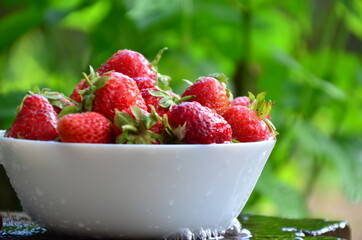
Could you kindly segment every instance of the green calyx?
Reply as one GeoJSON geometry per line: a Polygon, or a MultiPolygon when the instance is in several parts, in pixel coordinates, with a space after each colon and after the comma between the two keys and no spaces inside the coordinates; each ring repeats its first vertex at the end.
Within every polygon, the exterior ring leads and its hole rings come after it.
{"type": "Polygon", "coordinates": [[[186,134],[186,126],[187,122],[185,122],[182,126],[180,125],[174,129],[169,123],[167,114],[165,114],[162,119],[162,122],[164,126],[165,142],[163,143],[174,144],[183,144],[184,142],[182,141],[184,138],[186,134]]]}
{"type": "Polygon", "coordinates": [[[168,92],[157,87],[155,88],[158,90],[150,90],[149,93],[153,96],[161,98],[161,99],[159,102],[159,106],[163,107],[164,108],[169,108],[173,106],[173,105],[177,105],[184,101],[186,101],[193,98],[195,96],[188,96],[181,98],[180,98],[176,95],[172,95],[168,92]]]}
{"type": "Polygon", "coordinates": [[[114,123],[122,132],[116,139],[116,143],[125,144],[150,144],[158,142],[162,143],[163,139],[161,135],[150,130],[153,126],[161,120],[160,116],[156,112],[153,108],[149,115],[143,112],[138,106],[132,106],[131,109],[132,115],[124,111],[120,111],[116,109],[116,113],[114,123]]]}
{"type": "Polygon", "coordinates": [[[90,72],[89,77],[87,74],[83,73],[84,78],[87,83],[89,87],[83,90],[78,91],[82,97],[82,101],[83,109],[86,111],[92,111],[92,105],[95,94],[97,90],[105,86],[110,78],[107,74],[108,72],[104,74],[101,77],[90,65],[90,72]]]}
{"type": "Polygon", "coordinates": [[[271,101],[266,101],[265,98],[267,93],[263,92],[259,93],[256,97],[250,92],[248,92],[249,96],[250,102],[249,108],[254,111],[255,111],[256,115],[260,118],[266,123],[270,130],[274,135],[278,135],[278,131],[277,133],[275,126],[272,123],[267,117],[270,113],[272,108],[272,106],[276,103],[271,101]]]}

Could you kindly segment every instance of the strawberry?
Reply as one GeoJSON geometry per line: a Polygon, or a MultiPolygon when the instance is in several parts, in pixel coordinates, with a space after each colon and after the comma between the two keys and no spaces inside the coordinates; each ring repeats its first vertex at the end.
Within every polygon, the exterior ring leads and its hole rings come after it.
{"type": "Polygon", "coordinates": [[[224,83],[228,80],[224,75],[220,74],[213,74],[214,77],[201,77],[194,83],[187,88],[184,92],[181,97],[190,96],[195,96],[189,101],[197,101],[202,105],[208,107],[213,110],[220,115],[227,111],[231,104],[230,102],[231,95],[229,91],[223,86],[222,80],[224,83]]]}
{"type": "Polygon", "coordinates": [[[83,90],[89,87],[89,86],[86,80],[84,79],[82,79],[75,87],[72,92],[70,96],[70,98],[77,102],[81,103],[82,99],[82,97],[80,93],[78,92],[81,90],[83,90]]]}
{"type": "Polygon", "coordinates": [[[245,106],[246,107],[250,105],[250,98],[246,96],[241,96],[234,98],[231,104],[232,106],[237,105],[245,106]]]}
{"type": "Polygon", "coordinates": [[[71,106],[75,106],[75,103],[71,102],[71,100],[64,96],[64,94],[58,92],[54,92],[49,89],[45,88],[46,89],[39,90],[39,94],[47,98],[53,107],[56,113],[58,114],[66,107],[71,106]]]}
{"type": "Polygon", "coordinates": [[[19,138],[34,140],[41,140],[48,141],[55,140],[58,136],[56,128],[58,122],[57,115],[53,107],[48,100],[48,99],[41,95],[37,94],[29,94],[31,95],[26,95],[20,107],[19,106],[19,111],[12,125],[6,134],[6,137],[19,138]]]}
{"type": "Polygon", "coordinates": [[[123,49],[118,51],[114,54],[104,63],[96,70],[100,75],[113,70],[120,73],[124,74],[132,78],[136,78],[143,77],[152,79],[156,81],[157,74],[152,68],[150,63],[141,53],[133,51],[127,49],[123,49]]]}
{"type": "Polygon", "coordinates": [[[116,136],[116,143],[139,144],[153,144],[162,142],[162,138],[161,134],[163,130],[163,126],[160,120],[160,118],[157,114],[153,108],[151,114],[143,110],[136,106],[134,106],[129,109],[121,112],[117,110],[113,127],[114,132],[116,136]]]}
{"type": "Polygon", "coordinates": [[[112,134],[111,128],[111,124],[108,119],[99,113],[93,112],[86,112],[80,113],[69,114],[65,116],[60,119],[57,128],[61,142],[86,143],[110,143],[112,134]]]}
{"type": "Polygon", "coordinates": [[[154,107],[157,113],[161,116],[168,112],[170,107],[174,104],[177,104],[179,100],[180,102],[180,97],[176,94],[171,91],[165,91],[155,88],[148,88],[150,89],[145,89],[141,90],[141,94],[148,108],[148,112],[151,112],[151,108],[154,107]]]}
{"type": "Polygon", "coordinates": [[[109,72],[105,74],[100,77],[95,72],[91,73],[92,78],[94,78],[93,83],[86,78],[90,86],[88,90],[84,94],[84,103],[86,111],[92,111],[97,112],[102,114],[110,120],[113,121],[114,119],[116,109],[120,111],[126,110],[133,106],[137,106],[144,110],[147,110],[145,103],[135,81],[131,78],[121,73],[115,72],[109,72]]]}
{"type": "Polygon", "coordinates": [[[146,77],[137,77],[132,79],[136,80],[135,81],[137,85],[140,90],[151,88],[153,88],[156,84],[156,80],[152,78],[146,77]]]}
{"type": "Polygon", "coordinates": [[[222,116],[212,111],[210,108],[203,106],[199,103],[194,101],[195,102],[183,102],[178,105],[172,106],[169,112],[164,117],[165,131],[171,136],[176,138],[176,142],[180,142],[190,144],[201,144],[222,143],[229,142],[232,137],[232,132],[231,127],[222,116]]]}
{"type": "Polygon", "coordinates": [[[254,96],[250,97],[251,101],[255,101],[251,108],[239,105],[231,106],[229,110],[222,115],[231,126],[233,131],[233,139],[234,139],[240,142],[250,142],[266,140],[271,139],[275,139],[277,133],[272,123],[265,117],[268,116],[271,109],[272,103],[270,102],[265,102],[265,93],[260,93],[255,100],[254,96]]]}

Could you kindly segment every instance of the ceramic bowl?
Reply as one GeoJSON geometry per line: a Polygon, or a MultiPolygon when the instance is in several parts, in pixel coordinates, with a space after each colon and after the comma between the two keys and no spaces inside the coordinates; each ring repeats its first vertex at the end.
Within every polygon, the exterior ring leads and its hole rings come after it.
{"type": "Polygon", "coordinates": [[[246,143],[198,145],[127,145],[105,144],[79,144],[13,139],[3,137],[4,130],[0,134],[0,159],[25,211],[39,224],[47,229],[59,234],[88,237],[125,238],[164,238],[180,229],[188,228],[193,231],[208,229],[221,232],[228,228],[234,218],[238,216],[248,199],[275,144],[274,140],[246,143]]]}

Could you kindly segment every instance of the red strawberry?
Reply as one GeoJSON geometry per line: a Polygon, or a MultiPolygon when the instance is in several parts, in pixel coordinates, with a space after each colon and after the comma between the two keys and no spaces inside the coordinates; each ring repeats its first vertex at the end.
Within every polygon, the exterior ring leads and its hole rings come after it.
{"type": "Polygon", "coordinates": [[[233,105],[231,106],[238,105],[244,106],[246,107],[250,105],[250,98],[246,96],[242,96],[234,98],[231,104],[233,105]]]}
{"type": "Polygon", "coordinates": [[[57,129],[59,134],[60,139],[62,142],[85,143],[110,143],[112,131],[111,130],[111,124],[107,118],[100,114],[95,112],[86,112],[82,113],[69,114],[61,118],[59,121],[57,129]]]}
{"type": "Polygon", "coordinates": [[[109,72],[104,75],[100,77],[96,77],[91,84],[89,91],[84,94],[85,101],[84,102],[86,111],[92,111],[100,113],[112,121],[114,120],[115,110],[123,111],[128,109],[132,106],[137,106],[144,110],[147,110],[145,103],[135,81],[131,78],[121,73],[115,72],[109,72]]]}
{"type": "Polygon", "coordinates": [[[39,94],[47,98],[53,107],[56,113],[59,114],[65,107],[70,106],[75,106],[75,104],[68,99],[68,98],[64,96],[64,94],[57,92],[53,92],[49,90],[51,89],[42,89],[39,94]]]}
{"type": "Polygon", "coordinates": [[[134,106],[129,109],[121,112],[117,110],[113,127],[114,133],[116,137],[116,143],[139,144],[154,144],[162,142],[162,138],[161,134],[163,130],[163,125],[160,118],[154,110],[151,113],[151,114],[143,110],[136,106],[134,106]]]}
{"type": "Polygon", "coordinates": [[[141,53],[133,51],[127,49],[123,49],[118,51],[114,54],[104,63],[98,68],[97,73],[102,74],[114,70],[114,71],[122,73],[132,78],[144,77],[156,80],[157,74],[152,68],[150,63],[141,53]]]}
{"type": "Polygon", "coordinates": [[[160,90],[156,88],[148,88],[150,89],[145,89],[141,90],[141,93],[144,100],[148,108],[148,112],[151,112],[151,106],[155,108],[156,112],[161,116],[168,112],[170,107],[178,100],[180,100],[180,97],[176,94],[171,91],[166,91],[160,90]]]}
{"type": "Polygon", "coordinates": [[[8,137],[17,138],[21,138],[35,140],[42,140],[46,141],[55,140],[58,135],[56,130],[57,122],[58,122],[57,115],[53,108],[48,99],[41,95],[37,94],[30,94],[32,95],[27,95],[23,101],[19,111],[12,125],[5,135],[8,137]]]}
{"type": "Polygon", "coordinates": [[[164,116],[167,116],[165,121],[166,131],[172,135],[176,136],[178,141],[189,144],[202,144],[221,143],[230,142],[232,135],[232,131],[230,126],[223,117],[197,102],[182,102],[181,104],[172,106],[169,112],[164,116]]]}
{"type": "Polygon", "coordinates": [[[152,78],[146,77],[138,77],[134,78],[134,79],[139,89],[141,90],[145,89],[152,88],[156,85],[156,80],[152,78]]]}
{"type": "Polygon", "coordinates": [[[266,117],[270,113],[272,102],[265,102],[265,93],[262,93],[257,96],[257,98],[254,105],[250,108],[244,106],[238,105],[231,106],[229,110],[222,115],[231,126],[233,131],[233,138],[240,142],[250,142],[266,140],[270,139],[274,139],[277,133],[274,127],[271,123],[266,117]]]}
{"type": "Polygon", "coordinates": [[[77,102],[81,103],[82,99],[82,97],[80,93],[78,92],[81,90],[83,90],[89,87],[89,86],[86,80],[84,79],[82,79],[75,87],[72,92],[70,96],[70,98],[77,102]]]}
{"type": "MultiPolygon", "coordinates": [[[[225,88],[221,82],[213,77],[201,77],[193,84],[187,88],[184,92],[181,97],[190,96],[195,96],[189,101],[197,101],[202,105],[208,107],[213,110],[220,115],[227,111],[230,106],[230,94],[225,88]]],[[[225,81],[226,77],[220,75],[220,80],[225,81]]]]}

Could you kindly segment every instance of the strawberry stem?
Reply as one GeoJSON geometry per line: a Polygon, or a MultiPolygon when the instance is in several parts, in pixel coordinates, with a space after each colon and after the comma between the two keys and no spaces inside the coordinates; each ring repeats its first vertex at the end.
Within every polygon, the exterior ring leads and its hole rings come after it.
{"type": "Polygon", "coordinates": [[[151,66],[152,67],[156,69],[157,69],[158,64],[163,54],[166,50],[169,50],[167,49],[169,48],[165,47],[160,50],[159,51],[156,55],[154,59],[150,64],[151,66]]]}

